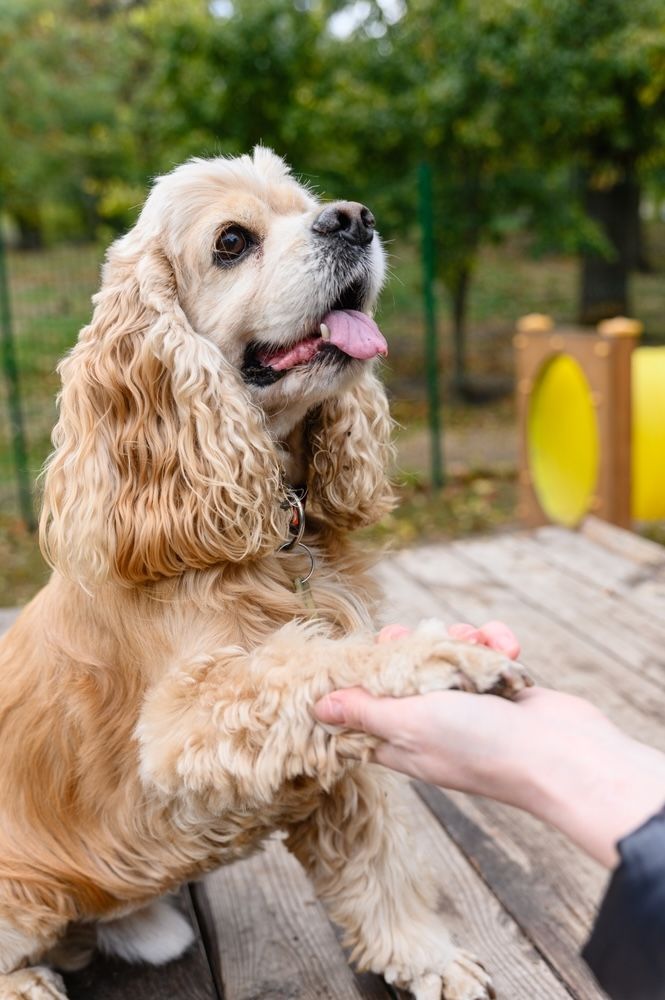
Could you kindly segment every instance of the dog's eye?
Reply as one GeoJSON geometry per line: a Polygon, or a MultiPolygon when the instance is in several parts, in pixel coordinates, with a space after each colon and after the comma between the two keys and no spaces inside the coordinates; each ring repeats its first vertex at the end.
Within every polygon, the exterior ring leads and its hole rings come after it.
{"type": "Polygon", "coordinates": [[[231,264],[240,259],[255,243],[251,234],[241,226],[233,225],[225,228],[219,235],[216,241],[214,254],[216,263],[223,265],[231,264]]]}

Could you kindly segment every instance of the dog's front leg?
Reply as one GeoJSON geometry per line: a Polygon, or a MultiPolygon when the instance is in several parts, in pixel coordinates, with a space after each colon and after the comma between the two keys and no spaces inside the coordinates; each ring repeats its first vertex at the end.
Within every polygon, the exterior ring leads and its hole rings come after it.
{"type": "Polygon", "coordinates": [[[448,639],[441,625],[428,622],[400,640],[377,646],[370,635],[334,640],[311,626],[293,622],[273,634],[265,644],[249,652],[232,646],[177,659],[148,693],[137,730],[141,748],[141,770],[146,783],[169,798],[188,791],[204,795],[215,812],[237,808],[258,810],[274,802],[286,782],[302,776],[316,779],[324,789],[332,787],[353,761],[367,759],[376,744],[375,737],[317,725],[311,706],[331,689],[361,684],[373,693],[399,696],[451,688],[511,694],[527,684],[521,667],[489,649],[448,639]]]}
{"type": "Polygon", "coordinates": [[[147,694],[137,729],[144,783],[169,799],[188,791],[202,797],[215,814],[236,808],[259,813],[274,802],[287,781],[302,776],[314,778],[324,787],[330,787],[353,762],[368,757],[377,740],[363,734],[329,734],[315,719],[311,708],[317,699],[339,685],[357,683],[368,670],[374,647],[371,636],[335,641],[307,626],[295,622],[275,632],[265,644],[250,652],[231,646],[177,659],[147,694]]]}
{"type": "Polygon", "coordinates": [[[416,1000],[484,1000],[495,995],[488,975],[480,963],[455,945],[436,910],[435,875],[418,850],[418,835],[404,800],[404,782],[386,770],[370,765],[347,773],[332,790],[321,798],[319,807],[307,820],[290,826],[286,844],[304,865],[331,917],[344,930],[344,941],[358,967],[382,974],[387,981],[410,991],[416,1000]]]}

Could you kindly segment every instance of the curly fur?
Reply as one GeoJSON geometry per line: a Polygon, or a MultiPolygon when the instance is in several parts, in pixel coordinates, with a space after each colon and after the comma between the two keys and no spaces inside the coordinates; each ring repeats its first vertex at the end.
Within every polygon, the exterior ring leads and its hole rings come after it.
{"type": "Polygon", "coordinates": [[[82,582],[97,583],[109,578],[134,584],[180,574],[187,569],[201,569],[225,560],[240,561],[274,550],[286,531],[286,518],[276,502],[281,495],[279,463],[261,413],[248,398],[237,372],[226,362],[218,347],[194,334],[177,300],[173,275],[165,256],[150,250],[146,255],[139,244],[132,255],[110,256],[91,325],[82,331],[78,344],[59,368],[63,383],[60,419],[54,431],[55,451],[47,464],[41,525],[43,549],[54,566],[82,582]]]}
{"type": "Polygon", "coordinates": [[[157,182],[134,229],[110,248],[92,320],[61,365],[60,414],[43,482],[42,543],[55,572],[0,644],[0,999],[62,997],[59,977],[29,963],[64,955],[63,935],[76,924],[99,920],[102,947],[160,962],[187,946],[189,934],[154,901],[183,881],[256,849],[278,827],[308,869],[359,961],[425,997],[441,994],[463,1000],[479,995],[484,974],[459,978],[458,955],[434,913],[394,780],[356,764],[371,754],[373,739],[316,725],[311,704],[332,687],[362,682],[372,690],[401,694],[450,685],[490,688],[508,667],[495,653],[453,642],[431,627],[387,647],[373,644],[374,592],[346,538],[350,529],[376,521],[394,502],[387,477],[390,423],[385,395],[369,362],[297,369],[268,389],[249,385],[242,375],[243,352],[252,337],[284,345],[319,320],[345,280],[361,281],[370,310],[384,276],[380,244],[337,258],[329,242],[313,240],[310,225],[321,207],[271,152],[257,149],[253,157],[190,162],[157,182]],[[309,561],[300,549],[278,552],[290,519],[283,502],[289,481],[308,484],[308,543],[316,558],[312,612],[293,588],[309,561]],[[228,270],[214,267],[212,249],[220,224],[238,221],[258,234],[260,253],[228,270]]]}

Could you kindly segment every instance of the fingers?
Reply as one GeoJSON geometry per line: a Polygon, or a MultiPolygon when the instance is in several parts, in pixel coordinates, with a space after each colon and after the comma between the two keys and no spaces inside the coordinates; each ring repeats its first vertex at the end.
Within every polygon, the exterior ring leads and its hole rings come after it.
{"type": "MultiPolygon", "coordinates": [[[[468,623],[458,623],[451,625],[448,629],[449,637],[473,644],[481,644],[500,652],[511,659],[517,659],[520,653],[520,644],[514,633],[505,623],[494,620],[478,628],[468,623]]],[[[412,630],[400,624],[391,624],[382,628],[376,637],[376,642],[381,644],[403,638],[412,630]]]]}
{"type": "Polygon", "coordinates": [[[473,644],[478,644],[481,642],[480,631],[477,627],[467,623],[457,623],[448,627],[448,635],[452,638],[473,644]]]}
{"type": "Polygon", "coordinates": [[[458,623],[450,626],[447,633],[453,638],[474,644],[482,644],[502,653],[512,659],[516,659],[520,653],[520,644],[512,630],[505,623],[498,621],[492,621],[478,628],[466,623],[458,623]]]}
{"type": "Polygon", "coordinates": [[[400,624],[390,624],[383,627],[377,635],[376,638],[376,642],[380,644],[396,640],[402,638],[410,633],[410,629],[400,624]]]}
{"type": "Polygon", "coordinates": [[[498,621],[492,621],[480,627],[479,631],[482,643],[498,651],[503,653],[511,659],[517,659],[520,653],[520,644],[517,638],[510,628],[505,623],[498,621]]]}
{"type": "Polygon", "coordinates": [[[358,687],[339,690],[325,696],[314,705],[314,715],[321,722],[333,725],[342,725],[348,728],[360,730],[384,739],[390,739],[395,732],[404,713],[403,700],[385,697],[378,698],[371,695],[362,688],[358,687]]]}

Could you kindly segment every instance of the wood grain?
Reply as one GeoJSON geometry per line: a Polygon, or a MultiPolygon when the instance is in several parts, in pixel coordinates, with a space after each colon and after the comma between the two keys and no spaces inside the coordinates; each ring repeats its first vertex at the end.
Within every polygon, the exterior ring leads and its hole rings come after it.
{"type": "Polygon", "coordinates": [[[665,646],[662,618],[644,614],[617,594],[604,590],[602,580],[594,582],[552,563],[536,538],[525,535],[506,535],[494,540],[470,541],[464,544],[464,555],[478,566],[487,568],[495,578],[532,607],[543,609],[551,620],[567,627],[575,637],[588,639],[603,655],[652,683],[661,693],[665,691],[665,646]]]}
{"type": "MultiPolygon", "coordinates": [[[[584,532],[568,532],[549,527],[537,531],[534,537],[545,559],[569,573],[581,577],[607,593],[619,596],[622,601],[628,601],[638,614],[651,620],[661,618],[665,607],[665,548],[660,547],[660,553],[653,554],[651,559],[633,560],[612,548],[606,547],[584,532]]],[[[616,534],[626,535],[601,521],[616,534]]]]}
{"type": "Polygon", "coordinates": [[[520,447],[519,478],[519,512],[522,522],[531,527],[545,523],[550,520],[542,508],[530,461],[529,446],[529,423],[534,391],[547,365],[563,350],[580,366],[591,390],[599,442],[598,465],[593,497],[589,498],[588,509],[595,509],[599,516],[616,524],[630,526],[631,434],[631,355],[636,342],[635,335],[609,334],[600,328],[595,334],[578,327],[542,329],[529,326],[530,317],[523,317],[515,340],[517,376],[517,417],[520,447]]]}
{"type": "Polygon", "coordinates": [[[204,879],[195,889],[196,899],[204,898],[200,911],[208,914],[206,935],[215,940],[215,951],[220,967],[217,973],[226,1000],[359,1000],[387,1000],[390,994],[382,980],[374,976],[357,977],[350,968],[333,929],[302,868],[276,838],[267,843],[265,850],[244,861],[223,868],[204,879]]]}
{"type": "Polygon", "coordinates": [[[589,600],[577,608],[577,617],[570,624],[571,607],[562,615],[560,605],[565,601],[566,583],[560,581],[560,599],[549,589],[539,595],[537,583],[531,581],[528,570],[520,570],[513,560],[497,552],[508,540],[502,537],[496,539],[488,558],[486,543],[467,543],[429,548],[400,555],[382,564],[378,576],[387,592],[388,617],[411,625],[423,617],[438,615],[448,621],[467,620],[476,623],[499,617],[509,623],[518,634],[523,650],[522,658],[538,681],[591,699],[633,735],[665,749],[665,732],[662,721],[665,699],[661,686],[645,675],[641,668],[642,653],[631,645],[631,631],[617,623],[587,624],[585,617],[589,600]],[[632,651],[633,660],[627,666],[624,658],[609,649],[606,628],[612,632],[618,650],[632,651]]]}
{"type": "MultiPolygon", "coordinates": [[[[376,573],[388,591],[384,620],[412,624],[429,615],[475,622],[502,617],[516,630],[523,647],[523,658],[541,682],[590,698],[630,733],[665,750],[665,620],[665,556],[660,548],[591,518],[576,535],[554,528],[404,552],[383,562],[376,573]]],[[[602,996],[578,955],[590,928],[608,876],[560,835],[528,816],[492,802],[421,786],[411,795],[422,842],[431,861],[447,922],[458,940],[485,961],[504,1000],[556,1000],[570,996],[583,1000],[598,1000],[602,996]]],[[[377,976],[357,976],[349,967],[337,936],[300,866],[278,842],[271,842],[266,852],[215,873],[192,890],[202,938],[185,958],[158,969],[97,958],[87,970],[66,976],[71,1000],[347,1000],[383,1000],[396,995],[377,976]]]]}
{"type": "MultiPolygon", "coordinates": [[[[598,997],[578,956],[593,921],[596,905],[602,894],[607,879],[601,868],[553,831],[547,829],[531,817],[488,800],[452,795],[460,821],[445,828],[488,883],[508,912],[552,964],[577,997],[598,997]],[[492,845],[492,853],[478,848],[488,843],[492,845]]],[[[448,621],[461,620],[480,622],[499,616],[514,626],[525,647],[525,662],[529,663],[532,648],[540,673],[559,672],[558,661],[569,663],[571,637],[562,629],[553,643],[545,616],[533,620],[533,610],[510,598],[510,591],[488,585],[488,578],[448,549],[402,554],[395,564],[381,567],[381,581],[390,583],[392,609],[397,612],[395,595],[404,612],[398,619],[413,625],[418,618],[439,615],[448,621]],[[540,654],[545,636],[551,659],[544,664],[540,654]],[[418,574],[427,580],[426,585],[419,585],[413,577],[418,574]],[[394,575],[399,574],[400,590],[396,586],[394,575]]],[[[569,681],[579,678],[580,669],[572,664],[569,681]]],[[[634,712],[634,725],[641,725],[642,713],[634,712]]],[[[444,822],[444,814],[439,810],[436,815],[444,822]]],[[[602,677],[602,663],[596,665],[602,677]]],[[[594,649],[589,655],[599,657],[594,649]]]]}
{"type": "Polygon", "coordinates": [[[569,992],[552,971],[528,938],[506,913],[494,894],[428,809],[423,806],[412,789],[408,789],[411,811],[416,821],[420,846],[426,853],[431,865],[432,876],[439,890],[440,910],[456,941],[479,958],[491,974],[499,997],[512,1000],[552,1000],[570,996],[569,992]]]}
{"type": "Polygon", "coordinates": [[[584,857],[556,834],[544,834],[540,825],[526,817],[515,823],[512,814],[498,804],[442,792],[430,786],[418,785],[418,792],[457,846],[461,849],[523,932],[578,1000],[599,1000],[604,996],[578,953],[588,936],[593,914],[593,901],[599,894],[606,878],[600,874],[596,880],[584,868],[584,857]]]}
{"type": "Polygon", "coordinates": [[[644,565],[659,565],[663,567],[665,560],[665,551],[661,545],[634,533],[622,530],[594,516],[589,516],[580,524],[579,532],[594,540],[608,550],[613,551],[622,556],[628,561],[644,565]]]}

